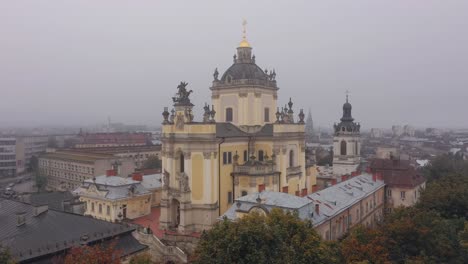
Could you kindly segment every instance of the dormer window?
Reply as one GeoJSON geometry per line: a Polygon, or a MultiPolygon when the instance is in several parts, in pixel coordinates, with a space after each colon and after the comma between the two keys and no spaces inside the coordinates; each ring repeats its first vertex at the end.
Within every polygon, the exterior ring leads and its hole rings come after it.
{"type": "Polygon", "coordinates": [[[227,83],[231,83],[232,79],[232,78],[229,74],[226,79],[227,83]]]}

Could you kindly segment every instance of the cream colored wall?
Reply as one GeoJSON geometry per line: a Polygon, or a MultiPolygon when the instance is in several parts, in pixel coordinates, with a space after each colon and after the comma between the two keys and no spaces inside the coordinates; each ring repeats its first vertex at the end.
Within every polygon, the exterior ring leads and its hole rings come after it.
{"type": "Polygon", "coordinates": [[[269,89],[253,88],[234,88],[232,89],[224,89],[216,92],[217,96],[212,96],[212,103],[217,113],[215,117],[216,122],[226,122],[225,110],[230,107],[233,108],[233,124],[238,125],[264,125],[264,108],[269,108],[269,123],[275,122],[275,114],[277,105],[276,92],[269,89]]]}
{"type": "Polygon", "coordinates": [[[122,212],[121,207],[123,205],[127,205],[127,218],[132,219],[136,218],[150,214],[151,210],[151,195],[149,194],[147,195],[139,196],[121,200],[114,200],[100,199],[92,197],[88,197],[85,195],[80,196],[80,201],[85,202],[86,206],[85,215],[89,215],[97,219],[114,222],[119,220],[118,215],[122,212]],[[99,205],[102,205],[102,211],[103,212],[99,213],[99,205]],[[110,206],[110,212],[111,213],[107,214],[107,206],[110,206]],[[92,203],[94,203],[94,211],[92,211],[92,203]]]}
{"type": "Polygon", "coordinates": [[[390,207],[396,208],[400,206],[408,207],[411,206],[415,205],[416,203],[419,199],[421,190],[425,188],[425,183],[422,184],[414,188],[403,188],[393,187],[391,188],[387,187],[387,199],[391,200],[389,204],[390,207]],[[405,197],[404,200],[401,196],[401,192],[405,192],[405,197]],[[391,196],[392,197],[388,196],[388,192],[389,188],[391,191],[391,196]]]}

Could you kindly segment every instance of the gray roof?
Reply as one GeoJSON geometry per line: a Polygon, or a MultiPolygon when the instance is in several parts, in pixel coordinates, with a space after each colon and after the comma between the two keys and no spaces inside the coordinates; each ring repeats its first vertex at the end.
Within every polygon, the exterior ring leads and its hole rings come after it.
{"type": "MultiPolygon", "coordinates": [[[[86,243],[91,243],[132,232],[135,228],[130,226],[112,223],[92,218],[64,212],[52,210],[45,211],[37,216],[34,215],[35,210],[34,206],[11,200],[0,200],[0,242],[2,246],[8,247],[15,258],[19,261],[29,260],[51,254],[55,254],[71,247],[80,245],[81,238],[85,235],[88,237],[86,243]],[[25,212],[25,225],[17,226],[17,212],[25,212]]],[[[132,251],[143,246],[138,244],[131,245],[132,251]]],[[[126,239],[127,244],[132,242],[128,239],[126,239]]]]}
{"type": "Polygon", "coordinates": [[[264,191],[260,193],[253,193],[236,199],[234,203],[225,213],[221,218],[226,217],[231,220],[237,219],[236,211],[248,212],[255,207],[259,207],[269,212],[273,208],[279,208],[290,211],[296,211],[301,219],[307,220],[311,220],[314,226],[320,225],[320,224],[345,210],[360,200],[376,191],[384,186],[384,182],[380,180],[373,181],[371,174],[362,174],[320,191],[311,194],[305,197],[300,197],[284,193],[268,191],[264,191]],[[320,214],[314,214],[315,204],[320,204],[320,214]],[[256,201],[260,197],[260,202],[256,201]]]}
{"type": "Polygon", "coordinates": [[[141,183],[145,189],[146,188],[147,190],[151,190],[155,189],[160,188],[162,187],[162,183],[161,179],[162,175],[160,174],[153,174],[149,175],[144,175],[141,183]]]}
{"type": "Polygon", "coordinates": [[[62,211],[64,211],[63,201],[73,201],[75,197],[74,197],[72,193],[68,191],[62,192],[57,192],[59,191],[55,192],[35,193],[31,193],[29,200],[32,205],[47,205],[51,209],[62,211]]]}
{"type": "Polygon", "coordinates": [[[226,82],[227,76],[231,76],[232,80],[251,79],[262,80],[266,80],[268,79],[267,75],[260,67],[253,63],[235,63],[227,70],[226,71],[221,78],[221,82],[226,82]]]}
{"type": "Polygon", "coordinates": [[[269,137],[273,136],[273,125],[271,124],[266,124],[262,127],[258,129],[255,129],[255,132],[250,133],[242,130],[238,127],[234,125],[231,123],[216,123],[216,136],[222,138],[236,137],[263,136],[269,136],[269,137]]]}
{"type": "Polygon", "coordinates": [[[142,183],[138,181],[132,180],[132,178],[125,178],[117,176],[110,176],[102,175],[104,176],[99,176],[94,179],[88,179],[83,182],[83,184],[74,191],[74,194],[81,196],[91,197],[98,198],[105,198],[111,200],[115,200],[124,199],[129,197],[150,194],[150,191],[144,187],[142,183]],[[100,191],[106,192],[105,193],[104,197],[87,193],[87,191],[91,186],[94,186],[100,191]]]}

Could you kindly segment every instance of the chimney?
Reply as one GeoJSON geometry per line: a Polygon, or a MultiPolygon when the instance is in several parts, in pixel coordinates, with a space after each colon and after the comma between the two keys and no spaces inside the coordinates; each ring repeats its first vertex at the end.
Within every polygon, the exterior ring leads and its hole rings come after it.
{"type": "Polygon", "coordinates": [[[376,182],[377,177],[377,173],[373,173],[372,176],[373,183],[374,182],[376,182]]]}
{"type": "Polygon", "coordinates": [[[132,175],[132,180],[141,182],[143,179],[143,174],[139,172],[134,172],[132,175]]]}
{"type": "Polygon", "coordinates": [[[26,222],[26,212],[17,212],[16,215],[17,221],[16,226],[18,227],[24,225],[26,222]]]}
{"type": "Polygon", "coordinates": [[[319,209],[319,204],[315,204],[315,212],[318,216],[320,212],[319,209]]]}
{"type": "Polygon", "coordinates": [[[112,169],[108,170],[106,170],[106,176],[116,176],[117,175],[116,170],[112,169]]]}
{"type": "Polygon", "coordinates": [[[42,214],[43,213],[48,211],[48,205],[41,205],[37,206],[34,206],[34,216],[36,217],[42,214]]]}
{"type": "Polygon", "coordinates": [[[336,179],[332,179],[332,180],[331,184],[334,185],[338,184],[337,183],[337,180],[336,179]]]}

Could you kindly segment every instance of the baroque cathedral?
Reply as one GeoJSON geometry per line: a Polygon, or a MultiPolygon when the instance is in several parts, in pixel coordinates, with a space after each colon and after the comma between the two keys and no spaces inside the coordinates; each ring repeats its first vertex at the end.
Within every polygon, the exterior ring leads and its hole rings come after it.
{"type": "Polygon", "coordinates": [[[190,96],[193,91],[187,89],[187,83],[181,83],[173,100],[173,109],[165,108],[163,113],[162,142],[163,189],[161,195],[161,203],[160,228],[181,233],[199,232],[210,227],[233,203],[236,198],[265,190],[301,195],[310,193],[315,183],[306,172],[305,151],[305,126],[303,109],[295,112],[291,98],[283,104],[278,101],[278,89],[275,71],[262,70],[256,63],[256,59],[245,33],[238,47],[231,66],[221,75],[215,70],[211,87],[211,103],[205,103],[203,118],[199,121],[195,120],[190,96]]]}

